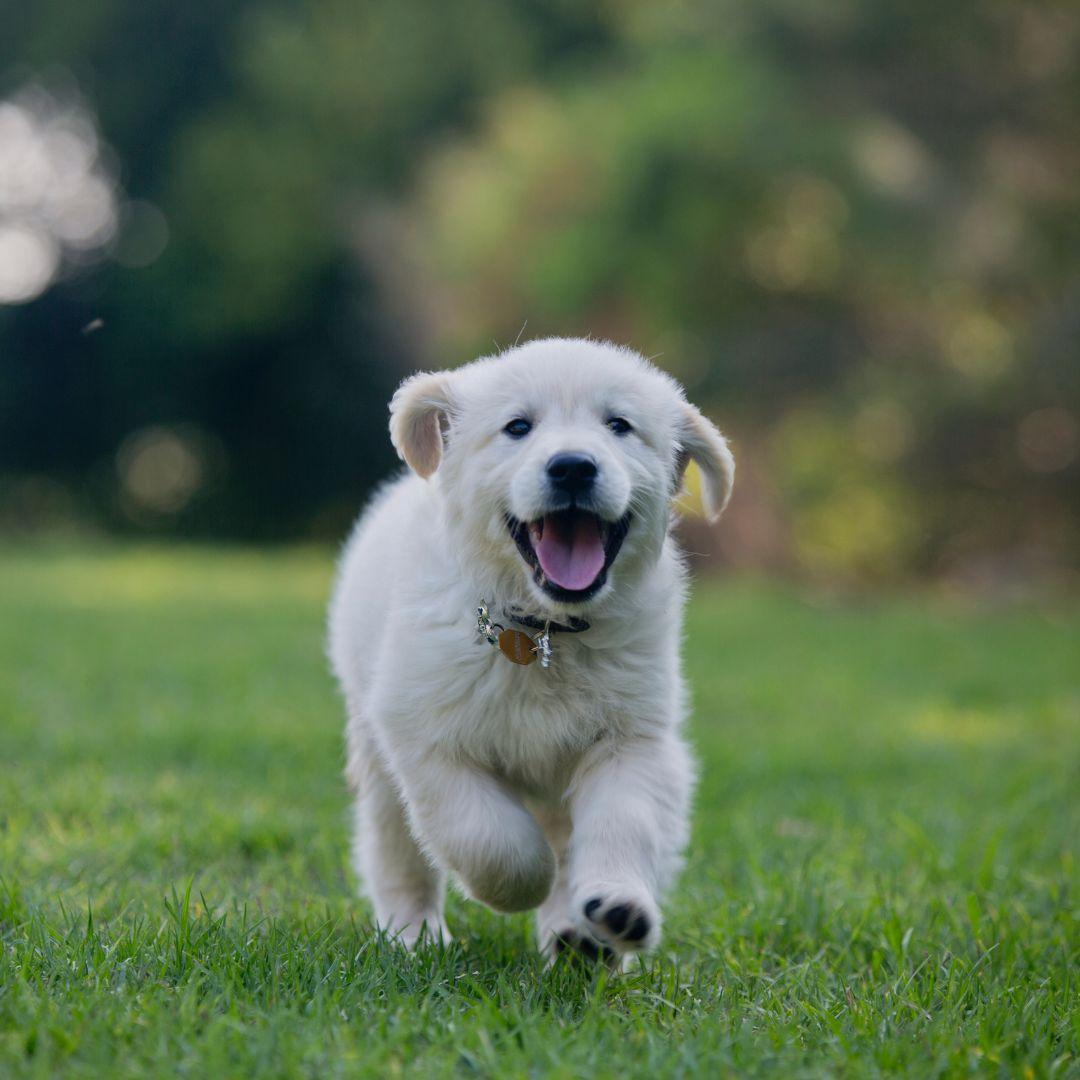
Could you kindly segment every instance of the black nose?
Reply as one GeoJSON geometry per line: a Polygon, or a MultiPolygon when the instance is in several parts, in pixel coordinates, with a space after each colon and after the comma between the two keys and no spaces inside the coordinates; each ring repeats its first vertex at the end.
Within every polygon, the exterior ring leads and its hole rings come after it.
{"type": "Polygon", "coordinates": [[[554,455],[547,463],[547,473],[555,489],[568,495],[575,496],[583,494],[590,490],[596,477],[598,469],[595,459],[589,455],[578,452],[566,452],[554,455]]]}

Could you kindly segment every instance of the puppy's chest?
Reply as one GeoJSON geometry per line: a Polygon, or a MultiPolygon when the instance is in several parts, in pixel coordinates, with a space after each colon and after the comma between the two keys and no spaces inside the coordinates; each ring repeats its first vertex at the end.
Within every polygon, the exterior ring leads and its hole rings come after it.
{"type": "Polygon", "coordinates": [[[468,694],[455,710],[447,734],[468,756],[511,778],[544,783],[544,777],[559,775],[598,739],[624,730],[641,703],[619,657],[556,641],[551,667],[544,669],[537,663],[522,668],[485,646],[482,654],[475,658],[474,677],[468,694]]]}

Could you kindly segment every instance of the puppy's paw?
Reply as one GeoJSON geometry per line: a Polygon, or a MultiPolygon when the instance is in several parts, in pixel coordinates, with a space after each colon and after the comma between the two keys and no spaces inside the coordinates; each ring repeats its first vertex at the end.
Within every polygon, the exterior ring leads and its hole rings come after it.
{"type": "Polygon", "coordinates": [[[619,954],[608,946],[600,944],[588,935],[583,935],[573,928],[567,928],[552,935],[544,950],[550,963],[554,963],[561,956],[580,958],[590,963],[602,963],[612,968],[618,967],[619,954]]]}
{"type": "Polygon", "coordinates": [[[454,864],[461,884],[470,897],[501,913],[512,913],[531,909],[540,905],[550,893],[555,874],[555,856],[533,821],[531,831],[525,833],[524,841],[516,846],[504,843],[502,847],[491,846],[481,852],[469,851],[454,864]]]}
{"type": "Polygon", "coordinates": [[[615,886],[599,886],[579,892],[579,906],[581,925],[586,933],[620,953],[649,950],[658,943],[660,935],[660,913],[655,903],[645,890],[615,886]]]}

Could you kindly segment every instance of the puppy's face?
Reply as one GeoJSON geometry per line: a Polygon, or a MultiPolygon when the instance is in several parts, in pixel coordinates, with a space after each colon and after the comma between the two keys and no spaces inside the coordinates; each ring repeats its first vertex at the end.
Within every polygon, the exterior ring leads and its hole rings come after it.
{"type": "Polygon", "coordinates": [[[678,491],[687,460],[694,456],[701,463],[707,491],[718,513],[729,494],[733,464],[721,435],[685,400],[677,384],[635,354],[593,341],[538,341],[449,373],[417,376],[403,384],[392,404],[391,432],[399,452],[420,475],[438,478],[455,544],[465,548],[467,557],[503,574],[517,574],[541,605],[579,611],[613,588],[628,588],[659,556],[668,524],[670,500],[678,491]]]}

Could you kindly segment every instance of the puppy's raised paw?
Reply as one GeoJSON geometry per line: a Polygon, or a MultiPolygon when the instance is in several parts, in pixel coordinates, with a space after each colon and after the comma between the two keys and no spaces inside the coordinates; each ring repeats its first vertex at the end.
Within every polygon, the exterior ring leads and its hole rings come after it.
{"type": "Polygon", "coordinates": [[[643,951],[653,948],[659,940],[660,924],[659,911],[650,896],[630,890],[599,888],[588,892],[581,904],[581,913],[585,930],[598,940],[607,943],[618,952],[643,951]]]}

